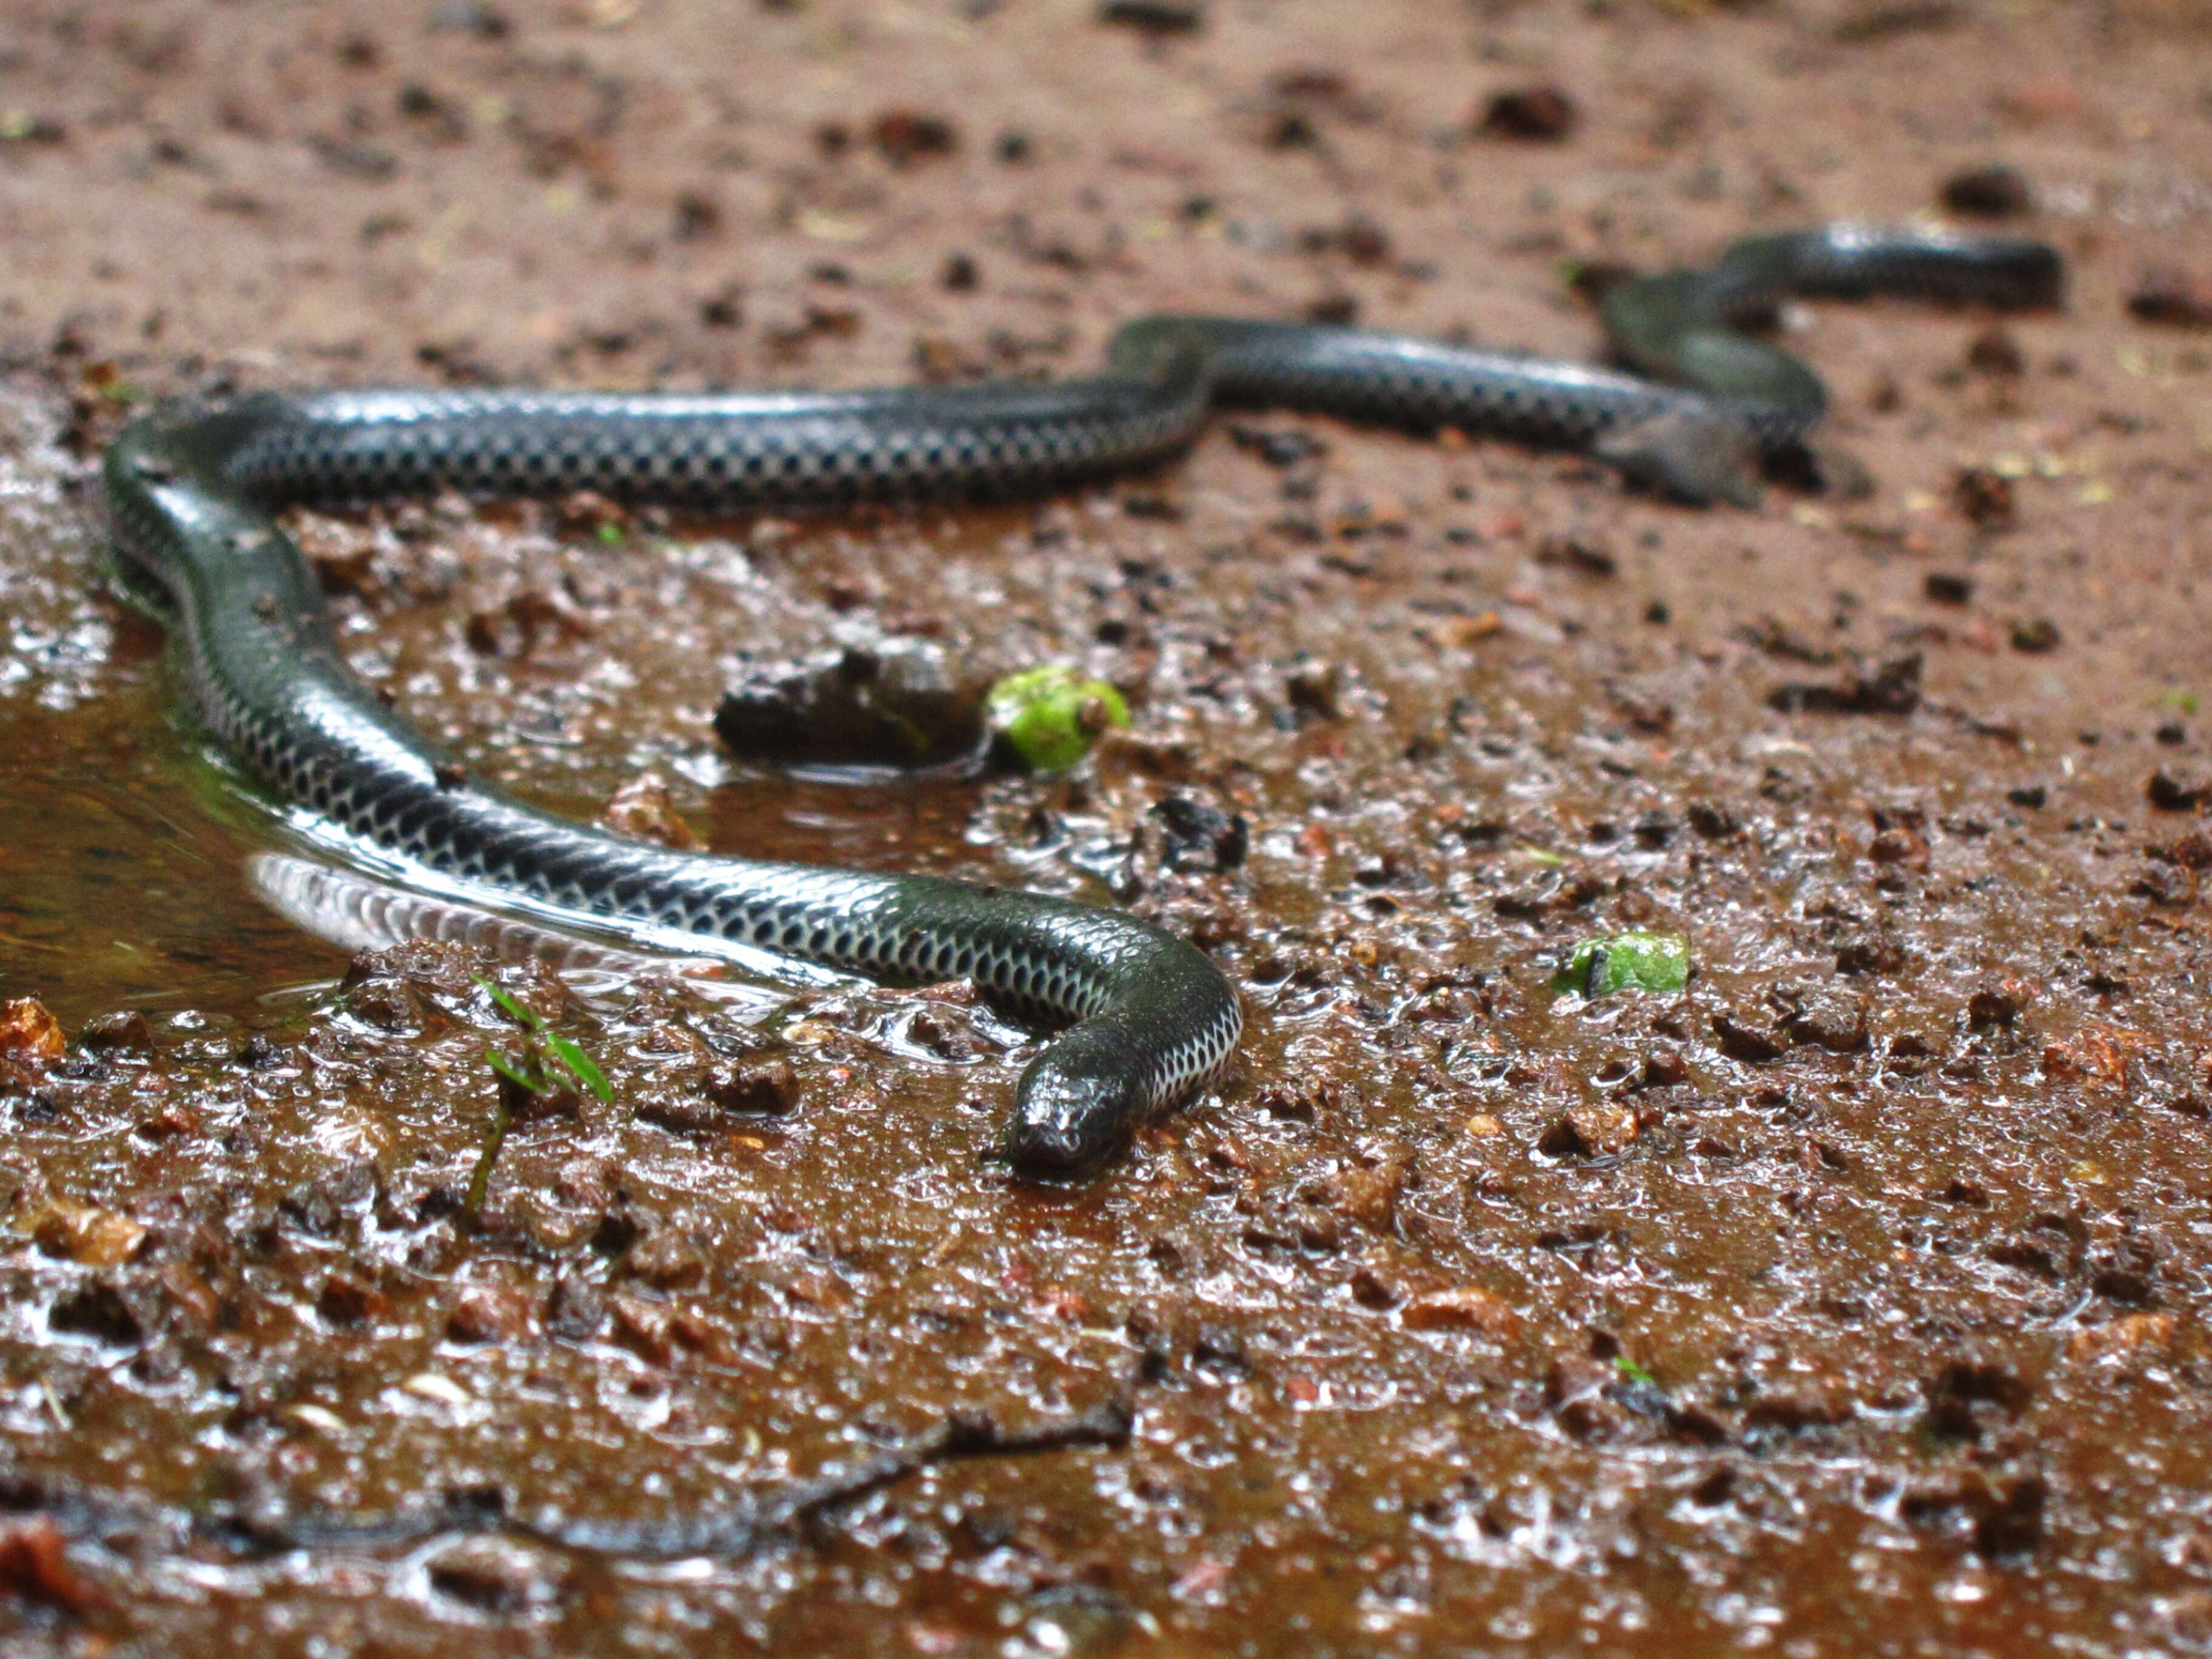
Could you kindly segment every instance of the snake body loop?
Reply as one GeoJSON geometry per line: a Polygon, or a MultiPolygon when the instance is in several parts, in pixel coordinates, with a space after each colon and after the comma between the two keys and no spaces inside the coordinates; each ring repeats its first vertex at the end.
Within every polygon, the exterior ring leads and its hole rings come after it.
{"type": "Polygon", "coordinates": [[[1604,305],[1616,355],[1640,374],[1541,362],[1347,328],[1198,317],[1150,317],[1120,331],[1103,375],[1065,383],[788,394],[646,395],[486,391],[346,391],[167,405],[125,430],[106,456],[102,483],[114,541],[134,587],[152,589],[176,634],[193,703],[217,738],[278,793],[391,855],[449,879],[600,920],[726,941],[892,982],[967,978],[1006,1000],[1073,1024],[1046,1046],[1021,1079],[1007,1154],[1031,1172],[1079,1172],[1114,1154],[1145,1118],[1181,1100],[1220,1071],[1241,1032],[1237,993],[1199,950],[1139,918],[1061,899],[921,876],[872,873],[660,850],[549,816],[476,785],[350,676],[334,648],[315,578],[270,515],[282,503],[433,491],[542,495],[588,489],[619,497],[737,507],[1045,490],[1154,461],[1187,443],[1217,403],[1275,404],[1419,428],[1443,424],[1600,453],[1693,499],[1717,493],[1705,452],[1717,431],[1770,448],[1796,441],[1820,419],[1826,401],[1811,371],[1740,329],[1789,293],[1909,292],[2015,305],[2056,296],[2057,259],[2039,245],[1833,228],[1739,242],[1714,270],[1630,282],[1604,305]]]}

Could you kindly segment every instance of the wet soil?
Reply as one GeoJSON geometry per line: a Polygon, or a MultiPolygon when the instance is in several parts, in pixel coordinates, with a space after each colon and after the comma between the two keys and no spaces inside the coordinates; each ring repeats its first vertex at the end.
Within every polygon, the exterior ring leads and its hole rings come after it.
{"type": "Polygon", "coordinates": [[[0,1630],[11,1653],[2175,1652],[2212,1643],[2211,338],[2131,295],[2203,291],[2212,179],[2208,15],[2188,1],[2011,5],[45,4],[0,17],[0,1630]],[[471,769],[580,815],[650,771],[708,844],[734,851],[959,873],[1130,905],[1199,939],[1244,988],[1250,1030],[1235,1075],[1079,1189],[1015,1182],[990,1156],[1029,1034],[952,987],[918,994],[418,943],[359,953],[298,928],[255,894],[255,853],[311,854],[178,714],[157,629],[101,585],[89,464],[129,410],[166,392],[350,381],[860,385],[1093,362],[1113,325],[1171,307],[1362,321],[1586,356],[1573,270],[1694,261],[1746,230],[1934,210],[1950,180],[2002,162],[2018,178],[1951,190],[2066,253],[2063,311],[2024,319],[1887,306],[1793,310],[1786,337],[1827,375],[1868,491],[1693,514],[1626,493],[1585,464],[1285,416],[1228,421],[1152,477],[1020,508],[888,514],[828,524],[456,502],[301,517],[359,668],[471,769]],[[720,752],[708,726],[746,665],[931,639],[986,671],[1060,661],[1129,695],[1134,728],[1058,780],[793,777],[720,752]],[[488,975],[604,1065],[612,1100],[584,1091],[506,1102],[522,1109],[484,1164],[520,1030],[473,976],[488,975]],[[1556,994],[1575,944],[1626,927],[1689,937],[1696,972],[1681,994],[1556,994]]]}

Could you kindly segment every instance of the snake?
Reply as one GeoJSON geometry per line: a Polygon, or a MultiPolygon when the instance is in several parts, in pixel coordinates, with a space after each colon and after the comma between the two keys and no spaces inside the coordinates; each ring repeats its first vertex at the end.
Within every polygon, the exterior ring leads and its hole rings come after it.
{"type": "Polygon", "coordinates": [[[867,501],[1040,495],[1156,464],[1188,446],[1218,406],[1273,406],[1414,429],[1451,428],[1595,455],[1638,481],[1691,502],[1739,495],[1743,456],[1771,456],[1802,443],[1827,408],[1817,375],[1753,330],[1789,296],[1889,294],[2005,307],[2051,304],[2063,282],[2058,255],[2039,242],[1919,229],[1834,225],[1740,240],[1709,267],[1634,277],[1601,296],[1614,367],[1590,367],[1340,325],[1177,314],[1139,318],[1113,336],[1103,372],[1085,378],[822,392],[647,393],[495,389],[330,390],[166,400],[122,429],[103,457],[100,489],[120,577],[170,628],[191,704],[210,734],[264,789],[410,871],[563,915],[789,957],[890,984],[963,980],[1059,1029],[1021,1073],[1001,1152],[1018,1172],[1076,1178],[1110,1163],[1143,1124],[1218,1078],[1239,1042],[1243,1017],[1237,988],[1200,949],[1144,918],[1072,899],[933,876],[773,862],[647,845],[542,811],[472,779],[355,677],[337,653],[315,574],[274,515],[291,502],[345,502],[449,489],[484,496],[574,493],[724,509],[828,509],[867,501]]]}

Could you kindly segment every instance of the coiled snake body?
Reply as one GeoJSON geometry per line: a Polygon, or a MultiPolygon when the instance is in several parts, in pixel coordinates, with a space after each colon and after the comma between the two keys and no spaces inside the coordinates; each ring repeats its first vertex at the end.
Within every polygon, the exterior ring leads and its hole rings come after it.
{"type": "Polygon", "coordinates": [[[813,506],[934,494],[1037,492],[1157,459],[1188,442],[1216,403],[1270,404],[1416,427],[1445,425],[1595,452],[1678,495],[1700,500],[1730,489],[1713,465],[1731,438],[1769,450],[1796,442],[1822,416],[1825,398],[1810,370],[1739,329],[1788,293],[1911,292],[2001,304],[2047,302],[2059,284],[2057,256],[2037,244],[1839,228],[1739,242],[1713,270],[1634,280],[1606,299],[1615,354],[1651,379],[1343,328],[1204,318],[1152,317],[1120,331],[1103,375],[1079,381],[816,394],[646,395],[459,391],[327,392],[167,405],[125,430],[106,454],[102,483],[114,541],[135,588],[153,590],[176,635],[193,703],[213,732],[268,785],[349,833],[436,875],[599,919],[728,941],[885,981],[960,979],[1071,1026],[1045,1046],[1021,1079],[1007,1154],[1033,1173],[1079,1172],[1124,1146],[1134,1127],[1216,1075],[1241,1033],[1236,991],[1198,949],[1139,918],[1062,899],[921,876],[865,872],[665,851],[549,816],[474,784],[350,676],[332,645],[314,575],[270,516],[285,501],[372,497],[446,488],[493,494],[599,493],[723,507],[813,506]]]}

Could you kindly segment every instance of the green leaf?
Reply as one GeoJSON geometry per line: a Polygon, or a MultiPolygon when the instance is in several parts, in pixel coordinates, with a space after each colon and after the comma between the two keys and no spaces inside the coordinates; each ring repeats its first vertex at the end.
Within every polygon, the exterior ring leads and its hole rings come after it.
{"type": "Polygon", "coordinates": [[[614,1097],[611,1086],[597,1064],[580,1046],[561,1035],[548,1033],[542,1039],[553,1059],[570,1072],[604,1103],[612,1104],[614,1097]]]}
{"type": "Polygon", "coordinates": [[[1007,675],[992,684],[986,695],[986,719],[1001,743],[1027,770],[1040,773],[1063,770],[1080,762],[1107,728],[1129,726],[1130,716],[1126,702],[1116,689],[1103,680],[1080,678],[1065,667],[1045,666],[1007,675]]]}
{"type": "Polygon", "coordinates": [[[547,1023],[544,1018],[521,1003],[509,994],[483,976],[472,974],[471,977],[474,983],[489,995],[497,1006],[519,1023],[532,1031],[544,1031],[547,1023]]]}
{"type": "Polygon", "coordinates": [[[534,1075],[512,1057],[488,1047],[484,1051],[486,1062],[494,1072],[530,1092],[541,1095],[551,1092],[552,1085],[544,1078],[534,1075]]]}
{"type": "Polygon", "coordinates": [[[1616,1354],[1613,1360],[1613,1366],[1632,1381],[1648,1385],[1656,1386],[1656,1378],[1645,1368],[1625,1354],[1616,1354]]]}
{"type": "Polygon", "coordinates": [[[1645,932],[1632,932],[1585,940],[1579,944],[1551,982],[1556,993],[1577,993],[1591,999],[1632,988],[1665,993],[1681,991],[1686,982],[1691,965],[1690,944],[1684,935],[1645,932]]]}
{"type": "Polygon", "coordinates": [[[610,521],[599,525],[596,534],[602,543],[611,545],[621,544],[625,538],[625,531],[620,524],[610,521]]]}

